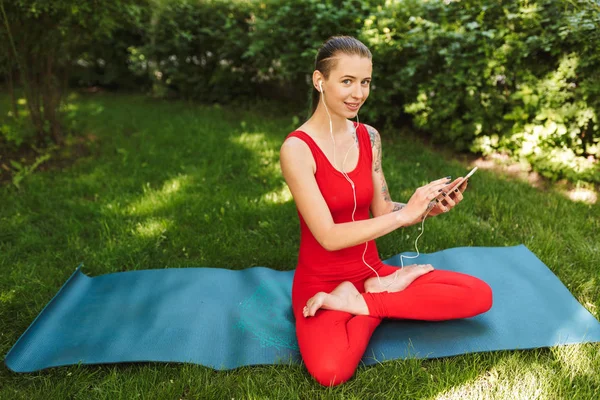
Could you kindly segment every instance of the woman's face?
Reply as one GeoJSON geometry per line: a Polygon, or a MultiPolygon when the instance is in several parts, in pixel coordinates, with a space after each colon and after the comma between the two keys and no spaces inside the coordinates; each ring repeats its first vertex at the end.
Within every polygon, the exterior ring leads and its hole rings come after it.
{"type": "Polygon", "coordinates": [[[325,95],[325,100],[330,111],[332,111],[346,118],[351,118],[355,117],[363,103],[365,102],[369,94],[372,69],[372,63],[369,58],[352,55],[341,54],[338,58],[336,66],[331,72],[329,78],[323,82],[323,88],[325,95]]]}

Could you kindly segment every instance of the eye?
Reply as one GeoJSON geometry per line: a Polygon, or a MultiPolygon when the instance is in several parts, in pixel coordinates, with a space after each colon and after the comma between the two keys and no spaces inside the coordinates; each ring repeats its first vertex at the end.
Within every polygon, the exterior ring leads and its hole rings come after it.
{"type": "Polygon", "coordinates": [[[346,79],[342,81],[342,83],[349,82],[350,82],[350,79],[346,79]]]}
{"type": "Polygon", "coordinates": [[[363,85],[366,85],[364,84],[369,85],[370,85],[371,81],[369,80],[365,80],[364,82],[363,80],[363,85]]]}

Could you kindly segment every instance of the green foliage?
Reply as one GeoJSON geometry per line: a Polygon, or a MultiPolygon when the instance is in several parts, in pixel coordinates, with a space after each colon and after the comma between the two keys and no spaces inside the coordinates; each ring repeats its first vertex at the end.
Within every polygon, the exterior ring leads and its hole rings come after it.
{"type": "Polygon", "coordinates": [[[362,21],[368,16],[370,8],[383,1],[363,1],[301,0],[290,2],[279,0],[268,0],[257,4],[250,29],[250,45],[244,54],[244,58],[257,67],[256,81],[260,84],[260,93],[271,98],[288,100],[305,107],[308,111],[311,98],[310,81],[317,52],[322,43],[332,35],[348,35],[359,37],[362,26],[362,21]]]}
{"type": "Polygon", "coordinates": [[[226,102],[238,97],[251,95],[256,88],[252,81],[256,73],[252,64],[243,59],[243,53],[249,45],[249,23],[251,16],[252,3],[241,1],[234,2],[222,0],[199,1],[195,0],[141,0],[122,9],[119,26],[109,40],[98,37],[95,43],[77,59],[78,71],[71,81],[78,85],[98,85],[111,88],[128,88],[148,91],[155,97],[181,97],[209,102],[226,102]]]}
{"type": "Polygon", "coordinates": [[[254,74],[253,67],[243,60],[243,52],[249,45],[248,33],[251,4],[244,2],[234,2],[223,0],[213,0],[200,2],[189,0],[167,1],[154,10],[149,26],[149,36],[152,40],[139,50],[148,61],[148,70],[158,88],[173,90],[182,97],[199,99],[206,102],[221,101],[229,101],[240,95],[246,95],[252,92],[251,78],[254,74]]]}
{"type": "Polygon", "coordinates": [[[51,158],[51,153],[47,153],[37,157],[34,163],[30,165],[23,165],[17,161],[11,160],[10,161],[11,166],[17,171],[13,174],[12,182],[19,190],[21,187],[20,185],[22,181],[43,163],[51,158]]]}
{"type": "Polygon", "coordinates": [[[375,95],[371,107],[377,110],[370,117],[380,116],[387,122],[394,122],[404,116],[398,106],[402,105],[415,126],[430,133],[436,141],[450,144],[460,150],[468,149],[484,153],[501,151],[530,162],[535,170],[552,179],[564,178],[600,182],[600,170],[598,166],[600,133],[596,111],[599,107],[600,68],[600,14],[598,5],[584,0],[567,3],[547,0],[500,3],[496,1],[424,2],[407,0],[391,4],[373,13],[365,23],[364,38],[378,56],[374,68],[375,95]]]}
{"type": "Polygon", "coordinates": [[[148,1],[144,0],[124,2],[114,15],[115,26],[110,35],[95,35],[92,40],[77,56],[73,63],[73,69],[69,77],[70,86],[82,86],[87,87],[96,85],[108,88],[134,90],[147,89],[150,85],[149,75],[145,73],[145,65],[142,73],[139,73],[139,66],[132,52],[141,47],[149,40],[146,26],[150,20],[152,10],[148,1]]]}
{"type": "Polygon", "coordinates": [[[72,61],[96,38],[109,36],[116,24],[116,16],[128,1],[103,3],[97,0],[60,0],[51,2],[43,0],[18,0],[7,2],[0,0],[2,26],[0,30],[0,48],[5,55],[0,60],[3,64],[1,68],[11,83],[10,90],[14,91],[12,84],[13,76],[18,76],[22,85],[30,119],[40,143],[48,136],[56,143],[62,143],[64,139],[60,111],[65,85],[69,75],[72,61]]]}
{"type": "MultiPolygon", "coordinates": [[[[368,0],[300,0],[292,2],[281,0],[130,0],[98,6],[94,0],[63,0],[56,2],[20,0],[6,5],[14,27],[36,25],[35,29],[18,31],[19,51],[42,60],[58,61],[53,65],[74,66],[76,73],[68,75],[71,83],[119,88],[139,88],[159,97],[180,97],[220,103],[264,97],[290,100],[298,107],[307,107],[311,88],[309,82],[317,49],[329,36],[345,34],[358,37],[372,50],[374,65],[371,97],[361,112],[362,120],[385,126],[410,123],[436,140],[458,149],[482,153],[503,152],[530,165],[548,178],[600,182],[600,130],[598,120],[600,101],[600,6],[594,0],[545,0],[502,2],[495,0],[368,0]]],[[[0,55],[0,65],[6,71],[15,71],[16,65],[0,55]]],[[[46,81],[45,85],[58,91],[59,72],[46,81]]],[[[8,50],[6,37],[0,37],[4,50],[8,50]]],[[[4,128],[4,136],[17,137],[4,128]]]]}
{"type": "Polygon", "coordinates": [[[23,118],[17,119],[10,118],[5,120],[0,126],[0,140],[7,142],[7,147],[17,148],[23,144],[26,140],[30,139],[33,135],[29,127],[26,123],[23,118]]]}
{"type": "Polygon", "coordinates": [[[307,81],[310,77],[318,49],[327,38],[334,35],[344,35],[359,36],[364,20],[370,13],[370,9],[383,1],[341,1],[301,0],[290,2],[279,0],[267,0],[256,7],[250,33],[251,44],[243,56],[256,65],[260,81],[275,81],[285,84],[299,84],[305,88],[307,81]]]}

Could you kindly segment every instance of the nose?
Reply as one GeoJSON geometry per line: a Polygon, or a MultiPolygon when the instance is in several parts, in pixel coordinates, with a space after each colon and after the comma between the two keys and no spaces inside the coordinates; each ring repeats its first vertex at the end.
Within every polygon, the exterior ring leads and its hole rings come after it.
{"type": "Polygon", "coordinates": [[[362,100],[363,96],[364,98],[363,89],[360,84],[354,86],[352,93],[352,97],[358,100],[362,100]]]}

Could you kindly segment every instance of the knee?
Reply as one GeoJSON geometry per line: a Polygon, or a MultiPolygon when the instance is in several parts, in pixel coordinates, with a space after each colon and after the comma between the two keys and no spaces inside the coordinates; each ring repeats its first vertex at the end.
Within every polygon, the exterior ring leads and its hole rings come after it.
{"type": "Polygon", "coordinates": [[[323,360],[317,365],[316,365],[311,368],[307,368],[310,374],[323,386],[336,386],[345,382],[353,376],[355,369],[350,366],[348,362],[344,362],[344,360],[332,360],[323,360]]]}
{"type": "Polygon", "coordinates": [[[491,287],[485,282],[480,280],[476,288],[475,299],[478,301],[474,301],[477,307],[476,314],[484,313],[490,310],[492,306],[493,302],[493,296],[491,287]]]}

